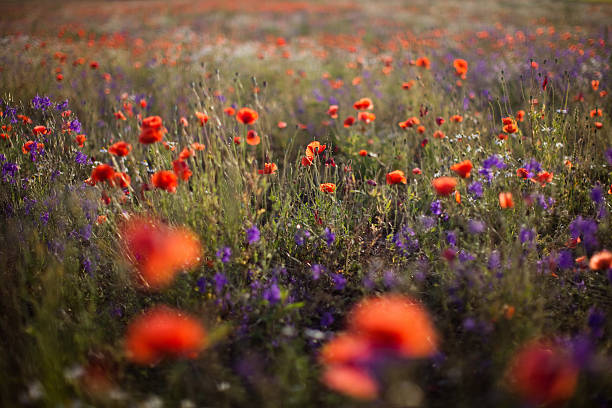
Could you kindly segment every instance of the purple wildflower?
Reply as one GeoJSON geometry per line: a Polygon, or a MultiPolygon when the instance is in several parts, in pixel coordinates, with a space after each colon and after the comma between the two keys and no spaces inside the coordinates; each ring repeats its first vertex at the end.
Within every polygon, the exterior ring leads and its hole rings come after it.
{"type": "Polygon", "coordinates": [[[473,196],[475,198],[481,198],[483,195],[483,191],[482,184],[479,182],[475,181],[470,184],[467,189],[469,194],[473,196]]]}
{"type": "Polygon", "coordinates": [[[281,292],[277,284],[276,283],[272,283],[268,288],[264,290],[263,294],[263,298],[269,302],[270,304],[274,304],[278,303],[281,299],[281,292]]]}
{"type": "Polygon", "coordinates": [[[324,233],[324,237],[326,242],[328,246],[331,246],[335,240],[336,237],[334,233],[327,227],[326,226],[324,233]]]}
{"type": "Polygon", "coordinates": [[[247,239],[249,245],[256,243],[260,240],[260,232],[256,225],[251,226],[253,227],[247,229],[246,231],[246,235],[247,239]]]}
{"type": "Polygon", "coordinates": [[[230,260],[232,253],[231,248],[226,246],[218,250],[216,253],[217,258],[222,259],[220,260],[224,263],[228,263],[230,260]]]}
{"type": "Polygon", "coordinates": [[[83,165],[87,163],[87,155],[81,152],[82,151],[77,151],[75,159],[75,162],[79,164],[83,165]]]}
{"type": "Polygon", "coordinates": [[[228,282],[228,281],[225,275],[221,273],[216,273],[214,277],[213,277],[215,284],[215,290],[218,295],[223,289],[228,282]]]}
{"type": "Polygon", "coordinates": [[[431,203],[430,208],[432,214],[436,215],[440,215],[442,212],[442,204],[440,200],[436,200],[431,203]]]}
{"type": "Polygon", "coordinates": [[[483,221],[477,220],[469,220],[468,223],[468,228],[470,233],[474,234],[478,234],[482,233],[486,229],[486,225],[483,221]]]}
{"type": "Polygon", "coordinates": [[[331,276],[335,286],[336,291],[337,290],[342,290],[345,288],[347,281],[341,274],[333,273],[331,276]]]}
{"type": "Polygon", "coordinates": [[[535,237],[536,233],[535,234],[535,230],[523,227],[519,232],[519,236],[521,243],[531,243],[535,237]]]}

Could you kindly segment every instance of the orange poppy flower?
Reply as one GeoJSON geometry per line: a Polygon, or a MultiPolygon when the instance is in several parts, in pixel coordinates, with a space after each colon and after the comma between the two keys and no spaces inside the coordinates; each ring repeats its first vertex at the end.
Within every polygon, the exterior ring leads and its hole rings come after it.
{"type": "Polygon", "coordinates": [[[454,195],[455,197],[455,201],[459,204],[461,204],[461,196],[459,192],[459,191],[456,190],[454,195]]]}
{"type": "Polygon", "coordinates": [[[197,142],[193,142],[191,145],[192,148],[197,151],[201,151],[205,150],[205,145],[197,142]]]}
{"type": "Polygon", "coordinates": [[[431,356],[437,351],[437,340],[438,336],[425,309],[412,299],[405,296],[394,294],[390,294],[382,297],[363,299],[350,313],[348,319],[350,332],[359,334],[370,343],[371,347],[378,349],[391,350],[402,356],[410,358],[419,358],[431,356]]]}
{"type": "Polygon", "coordinates": [[[256,122],[258,118],[258,113],[254,110],[250,108],[246,107],[242,107],[236,114],[236,117],[237,121],[246,125],[250,125],[256,122]]]}
{"type": "Polygon", "coordinates": [[[409,90],[414,86],[415,82],[414,80],[412,80],[402,83],[402,89],[407,90],[409,90]]]}
{"type": "Polygon", "coordinates": [[[176,175],[173,171],[165,170],[160,171],[152,175],[151,181],[153,185],[157,188],[165,190],[171,193],[175,193],[178,185],[178,179],[176,175]]]}
{"type": "Polygon", "coordinates": [[[510,387],[525,399],[534,404],[541,405],[552,405],[561,403],[569,399],[574,393],[576,387],[579,372],[570,355],[560,348],[542,341],[534,341],[521,349],[512,360],[507,375],[510,387]]]}
{"type": "Polygon", "coordinates": [[[181,117],[179,121],[180,125],[184,127],[188,127],[188,121],[186,117],[181,117]]]}
{"type": "Polygon", "coordinates": [[[169,285],[180,271],[195,267],[200,261],[202,250],[199,240],[195,234],[187,228],[171,227],[156,220],[142,216],[134,216],[125,221],[120,227],[120,243],[127,261],[129,261],[138,273],[137,280],[145,288],[151,290],[158,290],[169,285]]]}
{"type": "Polygon", "coordinates": [[[442,139],[446,137],[445,136],[444,132],[438,130],[434,132],[433,137],[436,138],[442,139]]]}
{"type": "Polygon", "coordinates": [[[513,208],[514,207],[514,203],[512,193],[508,192],[502,192],[498,195],[500,207],[503,209],[509,208],[513,208]]]}
{"type": "Polygon", "coordinates": [[[602,115],[602,110],[600,109],[594,109],[590,111],[590,116],[593,117],[599,116],[600,118],[602,115]]]}
{"type": "Polygon", "coordinates": [[[418,57],[416,61],[416,66],[426,68],[424,69],[429,69],[431,64],[429,59],[426,57],[418,57]]]}
{"type": "Polygon", "coordinates": [[[534,182],[541,184],[541,186],[545,186],[546,184],[551,182],[553,179],[553,173],[547,172],[548,171],[544,171],[539,173],[536,177],[531,179],[534,182]]]}
{"type": "Polygon", "coordinates": [[[194,156],[195,153],[194,150],[186,147],[180,152],[179,157],[179,159],[184,160],[188,159],[190,157],[194,156]]]}
{"type": "Polygon", "coordinates": [[[115,118],[119,120],[123,120],[123,121],[127,120],[126,116],[120,111],[114,113],[115,118]]]}
{"type": "Polygon", "coordinates": [[[84,144],[86,140],[86,136],[83,134],[78,134],[80,135],[76,135],[75,140],[76,142],[81,148],[84,147],[84,144]]]}
{"type": "Polygon", "coordinates": [[[513,122],[510,123],[503,126],[503,131],[509,134],[512,134],[517,132],[518,130],[518,126],[513,122]]]}
{"type": "Polygon", "coordinates": [[[335,337],[322,347],[321,352],[319,357],[322,363],[327,364],[343,364],[350,363],[361,360],[367,360],[372,354],[373,349],[367,339],[360,335],[352,333],[342,333],[335,336],[335,337]]]}
{"type": "Polygon", "coordinates": [[[195,114],[198,120],[199,120],[202,127],[208,122],[209,118],[210,117],[206,114],[202,112],[196,111],[195,114]]]}
{"type": "Polygon", "coordinates": [[[360,150],[358,154],[362,157],[366,157],[368,153],[367,151],[362,149],[363,150],[360,150]]]}
{"type": "Polygon", "coordinates": [[[367,124],[368,124],[375,120],[376,118],[375,114],[370,112],[359,112],[358,115],[358,120],[360,120],[367,124]]]}
{"type": "Polygon", "coordinates": [[[462,59],[455,59],[453,62],[453,67],[454,67],[456,71],[456,75],[461,77],[461,78],[465,80],[468,69],[468,64],[466,60],[462,59]]]}
{"type": "Polygon", "coordinates": [[[184,181],[188,181],[189,179],[192,175],[193,174],[185,160],[179,158],[179,159],[173,161],[172,163],[174,172],[177,177],[184,181]]]}
{"type": "Polygon", "coordinates": [[[331,193],[335,192],[336,188],[336,185],[333,183],[325,183],[320,185],[320,190],[325,193],[331,193]]]}
{"type": "Polygon", "coordinates": [[[595,122],[594,125],[596,129],[602,129],[603,127],[603,123],[601,122],[595,122]]]}
{"type": "Polygon", "coordinates": [[[42,125],[38,125],[33,128],[33,134],[36,135],[40,135],[40,134],[44,135],[49,133],[49,131],[46,127],[42,125]]]}
{"type": "Polygon", "coordinates": [[[305,153],[307,157],[312,157],[321,153],[326,149],[326,145],[322,145],[317,141],[313,141],[307,145],[305,153]]]}
{"type": "Polygon", "coordinates": [[[234,144],[239,145],[241,144],[241,137],[237,136],[235,136],[233,140],[234,144]]]}
{"type": "Polygon", "coordinates": [[[280,129],[283,129],[287,127],[287,123],[282,121],[280,121],[277,123],[277,127],[280,129]]]}
{"type": "Polygon", "coordinates": [[[523,110],[519,110],[516,115],[516,120],[521,122],[524,121],[525,113],[525,111],[523,110]]]}
{"type": "Polygon", "coordinates": [[[223,111],[227,116],[231,116],[235,115],[236,112],[234,108],[232,107],[227,107],[223,109],[223,111]]]}
{"type": "Polygon", "coordinates": [[[432,185],[436,191],[437,195],[447,196],[451,194],[455,190],[457,183],[457,179],[453,177],[439,177],[432,180],[432,185]]]}
{"type": "Polygon", "coordinates": [[[125,342],[125,349],[128,359],[135,363],[147,365],[155,363],[165,357],[186,358],[195,358],[199,352],[207,346],[207,334],[204,328],[196,318],[186,315],[177,310],[162,306],[155,306],[133,320],[128,327],[125,342]]]}
{"type": "Polygon", "coordinates": [[[332,389],[357,399],[366,400],[371,400],[377,398],[379,385],[365,370],[347,365],[332,365],[324,371],[322,378],[322,382],[327,386],[332,389]]]}
{"type": "Polygon", "coordinates": [[[451,170],[458,174],[460,177],[464,178],[468,178],[470,177],[470,173],[473,167],[472,163],[470,160],[466,160],[451,166],[451,170]]]}
{"type": "Polygon", "coordinates": [[[460,115],[454,115],[450,117],[451,122],[460,123],[463,121],[463,117],[460,115]]]}
{"type": "Polygon", "coordinates": [[[36,151],[40,151],[44,149],[44,144],[39,142],[35,142],[30,140],[26,142],[25,142],[23,146],[22,147],[22,151],[24,154],[28,154],[31,150],[33,147],[35,143],[36,145],[36,151]]]}
{"type": "Polygon", "coordinates": [[[106,181],[111,182],[115,174],[113,167],[107,164],[100,164],[92,170],[90,178],[94,185],[99,182],[104,182],[106,181]]]}
{"type": "Polygon", "coordinates": [[[391,172],[386,175],[386,183],[389,185],[400,184],[398,183],[406,184],[407,180],[403,171],[399,170],[396,170],[391,172]]]}
{"type": "Polygon", "coordinates": [[[426,129],[424,128],[426,127],[422,126],[423,125],[417,127],[417,132],[420,134],[424,134],[426,129]]]}
{"type": "Polygon", "coordinates": [[[369,98],[362,98],[357,101],[353,104],[354,109],[359,110],[368,110],[373,109],[374,106],[371,99],[369,98]]]}
{"type": "Polygon", "coordinates": [[[274,163],[264,163],[264,169],[260,170],[258,170],[258,174],[275,174],[277,170],[278,169],[276,164],[274,163]]]}
{"type": "Polygon", "coordinates": [[[524,179],[526,179],[528,176],[529,172],[524,168],[518,168],[516,174],[517,172],[517,177],[524,179]]]}
{"type": "Polygon", "coordinates": [[[336,118],[338,117],[338,109],[339,109],[338,105],[330,105],[330,107],[328,109],[327,113],[330,117],[335,119],[336,118]]]}
{"type": "Polygon", "coordinates": [[[248,145],[254,146],[260,144],[260,138],[255,130],[252,129],[247,132],[246,141],[248,145]]]}
{"type": "Polygon", "coordinates": [[[606,250],[602,251],[594,254],[591,258],[589,263],[589,267],[594,270],[606,270],[612,268],[612,252],[606,250]]]}
{"type": "Polygon", "coordinates": [[[598,80],[592,80],[591,83],[592,89],[595,91],[597,91],[599,87],[600,83],[600,81],[598,80]]]}
{"type": "Polygon", "coordinates": [[[119,141],[110,146],[108,150],[110,154],[112,154],[121,157],[128,155],[131,151],[132,149],[132,145],[124,141],[119,141]]]}
{"type": "Polygon", "coordinates": [[[354,124],[355,120],[356,119],[352,116],[350,116],[346,118],[343,123],[343,126],[347,128],[352,126],[354,124]]]}
{"type": "Polygon", "coordinates": [[[162,125],[162,118],[159,116],[153,116],[142,119],[141,132],[139,139],[140,143],[145,144],[150,144],[161,141],[166,130],[162,125]]]}

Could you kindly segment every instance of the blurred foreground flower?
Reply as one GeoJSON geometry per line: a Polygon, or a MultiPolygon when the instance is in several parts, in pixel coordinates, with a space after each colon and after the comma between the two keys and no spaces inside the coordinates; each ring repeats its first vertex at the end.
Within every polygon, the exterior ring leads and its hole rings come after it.
{"type": "Polygon", "coordinates": [[[132,362],[140,364],[152,364],[160,360],[164,357],[195,358],[201,350],[207,346],[207,334],[203,326],[196,318],[185,315],[179,311],[163,306],[155,306],[136,318],[129,324],[125,341],[126,354],[132,362]]]}
{"type": "Polygon", "coordinates": [[[568,352],[560,347],[545,341],[533,341],[522,348],[514,358],[508,370],[510,385],[519,395],[529,402],[540,405],[553,405],[566,401],[574,394],[578,377],[578,369],[568,352]]]}
{"type": "Polygon", "coordinates": [[[326,367],[321,380],[329,387],[358,399],[374,399],[378,395],[379,385],[374,373],[376,363],[390,358],[423,358],[431,356],[437,352],[437,334],[424,308],[411,298],[397,294],[390,294],[382,297],[365,299],[355,306],[348,317],[348,331],[337,336],[322,348],[320,359],[326,367]]]}
{"type": "Polygon", "coordinates": [[[122,248],[127,258],[139,273],[139,280],[147,289],[156,290],[169,285],[180,270],[192,268],[198,264],[202,255],[202,249],[198,238],[192,231],[183,227],[170,227],[158,221],[136,216],[126,221],[120,228],[120,237],[122,248]]]}

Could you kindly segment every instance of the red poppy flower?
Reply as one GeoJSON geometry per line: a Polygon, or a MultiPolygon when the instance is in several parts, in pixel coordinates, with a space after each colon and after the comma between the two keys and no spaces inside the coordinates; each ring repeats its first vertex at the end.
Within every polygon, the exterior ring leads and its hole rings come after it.
{"type": "MultiPolygon", "coordinates": [[[[187,160],[190,157],[194,156],[195,153],[193,149],[192,149],[185,147],[179,154],[179,159],[183,160],[187,160]]],[[[201,145],[197,144],[197,145],[201,146],[205,146],[203,145],[201,145]]],[[[203,150],[203,147],[202,149],[199,150],[203,150]]]]}
{"type": "Polygon", "coordinates": [[[28,154],[35,145],[37,149],[35,150],[40,151],[44,149],[44,144],[39,142],[35,142],[30,140],[30,141],[25,142],[23,146],[22,147],[22,151],[24,154],[28,154]]]}
{"type": "Polygon", "coordinates": [[[407,180],[403,171],[399,170],[396,170],[391,172],[386,175],[386,183],[389,185],[400,184],[398,183],[406,184],[407,180]]]}
{"type": "Polygon", "coordinates": [[[412,80],[402,83],[402,89],[407,90],[409,90],[414,86],[415,82],[414,80],[412,80]]]}
{"type": "Polygon", "coordinates": [[[236,119],[241,123],[242,123],[246,125],[250,125],[256,122],[258,118],[258,114],[255,110],[245,107],[239,110],[236,115],[236,119]]]}
{"type": "Polygon", "coordinates": [[[457,179],[453,177],[439,177],[432,180],[432,185],[436,191],[437,195],[447,196],[451,194],[455,190],[457,183],[457,179]]]}
{"type": "Polygon", "coordinates": [[[336,185],[333,183],[325,183],[320,185],[320,190],[325,193],[331,193],[335,192],[336,188],[336,185]]]}
{"type": "Polygon", "coordinates": [[[460,177],[464,178],[468,178],[470,177],[470,173],[473,167],[472,163],[470,160],[466,160],[451,166],[451,170],[458,174],[460,177]]]}
{"type": "Polygon", "coordinates": [[[86,140],[86,136],[83,134],[78,134],[80,135],[76,135],[75,140],[76,142],[81,148],[84,147],[84,144],[86,140]]]}
{"type": "Polygon", "coordinates": [[[157,290],[169,285],[179,271],[192,268],[198,264],[202,255],[202,250],[199,240],[195,234],[186,228],[171,227],[156,220],[142,216],[135,216],[122,223],[120,230],[120,241],[126,258],[132,265],[138,273],[137,280],[145,288],[151,290],[157,290]]]}
{"type": "Polygon", "coordinates": [[[517,177],[524,179],[525,179],[528,177],[529,173],[525,168],[518,168],[516,174],[517,172],[517,177]]]}
{"type": "Polygon", "coordinates": [[[153,364],[165,357],[184,358],[195,358],[199,352],[207,346],[207,334],[204,328],[196,318],[186,315],[177,310],[162,306],[155,306],[136,318],[129,324],[125,341],[126,355],[131,361],[138,364],[153,364]]]}
{"type": "Polygon", "coordinates": [[[127,120],[126,116],[120,111],[114,113],[115,118],[119,120],[123,120],[123,121],[127,120]]]}
{"type": "Polygon", "coordinates": [[[453,62],[453,67],[454,67],[456,71],[456,75],[462,77],[460,78],[465,79],[468,69],[468,64],[466,60],[462,59],[455,59],[453,62]]]}
{"type": "Polygon", "coordinates": [[[547,172],[548,171],[544,171],[539,173],[538,174],[535,178],[532,178],[532,181],[541,184],[542,187],[553,180],[553,173],[547,172]]]}
{"type": "Polygon", "coordinates": [[[434,132],[433,137],[436,138],[442,139],[446,137],[444,133],[440,130],[438,130],[434,132]]]}
{"type": "Polygon", "coordinates": [[[234,108],[232,107],[225,107],[223,111],[227,116],[231,116],[235,115],[236,112],[234,108]]]}
{"type": "Polygon", "coordinates": [[[141,133],[139,137],[139,141],[144,144],[150,144],[161,141],[166,130],[162,125],[162,118],[159,116],[152,116],[143,119],[141,127],[141,133]]]}
{"type": "Polygon", "coordinates": [[[195,114],[198,120],[199,120],[202,127],[207,123],[209,119],[208,115],[202,112],[196,111],[195,114]]]}
{"type": "Polygon", "coordinates": [[[508,192],[502,192],[500,193],[499,194],[499,203],[501,208],[504,209],[508,208],[512,208],[514,207],[514,203],[512,193],[508,192]]]}
{"type": "Polygon", "coordinates": [[[367,340],[372,348],[393,351],[404,357],[413,358],[419,358],[431,356],[437,351],[437,340],[438,336],[425,309],[413,300],[405,296],[391,294],[383,297],[366,299],[360,302],[351,312],[348,318],[350,331],[360,335],[367,340]]]}
{"type": "Polygon", "coordinates": [[[338,105],[330,105],[330,106],[328,109],[327,114],[332,118],[337,118],[338,116],[338,109],[339,109],[338,105]]]}
{"type": "Polygon", "coordinates": [[[107,164],[100,164],[92,170],[90,178],[93,184],[95,184],[99,182],[112,181],[115,174],[113,167],[107,164]]]}
{"type": "Polygon", "coordinates": [[[277,165],[274,163],[264,163],[264,169],[258,170],[258,174],[275,174],[277,170],[277,165]]]}
{"type": "Polygon", "coordinates": [[[362,98],[357,101],[353,104],[354,109],[359,110],[369,110],[374,108],[371,98],[362,98]]]}
{"type": "Polygon", "coordinates": [[[416,66],[426,68],[424,69],[429,69],[431,64],[429,59],[426,57],[418,57],[416,61],[416,66]]]}
{"type": "Polygon", "coordinates": [[[247,144],[254,146],[260,144],[260,138],[255,130],[252,129],[247,132],[246,140],[247,144]]]}
{"type": "Polygon", "coordinates": [[[359,151],[359,155],[362,157],[366,157],[368,153],[367,151],[362,149],[362,150],[359,151]]]}
{"type": "Polygon", "coordinates": [[[312,157],[321,153],[326,149],[326,145],[322,145],[317,141],[313,141],[307,145],[305,153],[307,157],[312,157]]]}
{"type": "Polygon", "coordinates": [[[44,135],[50,132],[49,131],[45,126],[40,125],[33,127],[33,134],[36,135],[40,135],[40,134],[44,135]]]}
{"type": "Polygon", "coordinates": [[[287,127],[287,123],[282,121],[280,121],[277,123],[277,127],[280,129],[283,129],[287,127]]]}
{"type": "Polygon", "coordinates": [[[312,156],[306,156],[301,159],[301,163],[302,165],[307,167],[312,165],[314,160],[314,157],[312,156]]]}
{"type": "Polygon", "coordinates": [[[344,127],[350,127],[354,124],[355,120],[356,119],[352,116],[349,116],[344,120],[344,124],[343,122],[344,127]]]}
{"type": "Polygon", "coordinates": [[[460,123],[463,121],[463,117],[460,115],[454,115],[450,117],[451,122],[460,123]]]}
{"type": "Polygon", "coordinates": [[[163,170],[164,171],[159,171],[154,174],[151,179],[152,184],[157,188],[163,189],[171,193],[175,193],[176,189],[178,185],[178,179],[176,175],[173,171],[163,170]]]}
{"type": "Polygon", "coordinates": [[[528,401],[539,406],[559,404],[567,400],[574,394],[577,383],[579,370],[568,353],[561,348],[543,341],[535,341],[525,346],[516,354],[511,363],[507,375],[510,387],[528,401]]]}
{"type": "Polygon", "coordinates": [[[519,110],[516,115],[516,120],[521,122],[524,121],[525,113],[525,111],[523,110],[519,110]]]}
{"type": "Polygon", "coordinates": [[[124,141],[119,141],[110,146],[108,150],[110,154],[117,155],[115,156],[123,157],[127,155],[131,152],[132,148],[132,145],[124,141]]]}
{"type": "Polygon", "coordinates": [[[179,158],[179,159],[173,161],[172,163],[174,172],[177,177],[184,181],[188,181],[191,176],[192,176],[192,172],[189,168],[188,163],[184,160],[179,158]]]}
{"type": "Polygon", "coordinates": [[[379,385],[365,370],[355,367],[347,365],[332,365],[324,371],[321,381],[330,388],[337,391],[357,399],[366,400],[371,400],[377,398],[379,385]]]}
{"type": "Polygon", "coordinates": [[[358,120],[360,120],[367,124],[368,124],[375,120],[376,118],[375,114],[370,112],[359,112],[358,115],[358,120]]]}
{"type": "Polygon", "coordinates": [[[594,254],[591,258],[589,263],[589,267],[594,270],[606,270],[612,268],[612,252],[606,250],[602,251],[594,254]]]}

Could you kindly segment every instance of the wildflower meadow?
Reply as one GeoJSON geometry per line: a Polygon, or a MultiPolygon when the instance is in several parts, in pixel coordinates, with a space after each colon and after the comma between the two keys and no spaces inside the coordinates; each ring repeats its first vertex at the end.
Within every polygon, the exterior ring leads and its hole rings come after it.
{"type": "Polygon", "coordinates": [[[612,407],[612,45],[612,1],[346,0],[331,1],[247,0],[5,1],[0,5],[0,407],[46,407],[612,407]]]}

